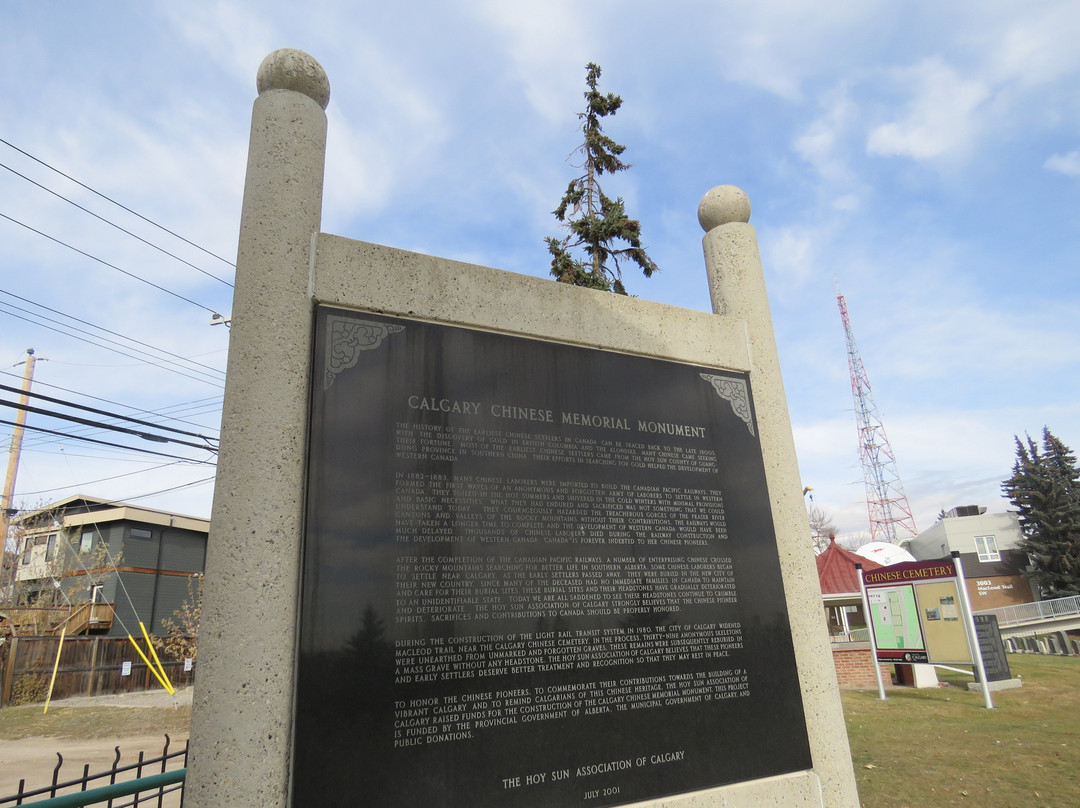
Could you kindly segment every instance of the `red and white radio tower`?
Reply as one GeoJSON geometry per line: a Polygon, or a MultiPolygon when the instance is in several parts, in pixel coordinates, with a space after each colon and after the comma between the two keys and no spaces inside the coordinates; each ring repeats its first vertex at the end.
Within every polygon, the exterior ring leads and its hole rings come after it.
{"type": "Polygon", "coordinates": [[[852,390],[856,413],[861,463],[864,474],[871,540],[898,543],[897,528],[905,530],[913,537],[917,535],[914,519],[896,467],[894,452],[887,437],[871,391],[869,380],[854,338],[845,299],[837,289],[837,300],[845,333],[852,390]]]}

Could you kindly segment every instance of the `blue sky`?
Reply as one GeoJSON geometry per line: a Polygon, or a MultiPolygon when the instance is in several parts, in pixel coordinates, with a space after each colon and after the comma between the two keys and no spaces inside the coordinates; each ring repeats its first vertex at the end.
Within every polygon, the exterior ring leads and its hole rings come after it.
{"type": "MultiPolygon", "coordinates": [[[[324,231],[544,277],[549,265],[542,238],[558,233],[551,212],[574,171],[566,160],[576,146],[586,62],[602,65],[601,89],[622,95],[624,107],[606,126],[634,167],[605,184],[607,193],[624,197],[661,272],[650,280],[628,275],[627,289],[640,297],[691,308],[709,306],[695,208],[714,184],[740,185],[753,204],[803,480],[844,535],[868,531],[845,348],[833,283],[839,283],[918,527],[928,528],[942,508],[971,503],[1001,510],[1000,485],[1014,458],[1013,435],[1049,428],[1070,446],[1080,448],[1076,256],[1080,239],[1080,6],[1073,2],[669,2],[404,2],[396,4],[237,2],[51,4],[18,0],[0,5],[0,138],[225,259],[234,260],[255,72],[264,55],[279,47],[303,48],[324,64],[331,87],[324,231]]],[[[182,416],[181,428],[217,434],[221,375],[200,368],[198,380],[144,364],[22,319],[48,305],[66,326],[88,322],[220,371],[229,334],[209,325],[210,311],[229,313],[231,288],[100,222],[12,173],[17,171],[229,282],[231,267],[133,217],[1,143],[0,212],[190,300],[182,301],[0,218],[0,368],[15,387],[27,346],[38,351],[37,390],[119,412],[127,407],[182,416]]],[[[28,434],[15,498],[24,506],[83,492],[206,516],[212,493],[209,467],[28,434]]]]}

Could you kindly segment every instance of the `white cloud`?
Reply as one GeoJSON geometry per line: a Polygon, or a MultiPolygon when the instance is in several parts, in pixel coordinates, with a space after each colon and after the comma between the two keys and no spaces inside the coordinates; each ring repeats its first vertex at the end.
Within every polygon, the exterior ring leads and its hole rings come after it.
{"type": "Polygon", "coordinates": [[[901,156],[924,160],[950,155],[963,155],[980,131],[979,110],[991,95],[990,87],[982,80],[964,78],[941,58],[933,57],[922,61],[916,65],[892,71],[894,80],[905,87],[911,98],[898,119],[878,126],[870,132],[867,142],[867,153],[885,156],[901,156]]]}
{"type": "Polygon", "coordinates": [[[763,238],[761,248],[765,263],[771,271],[777,273],[787,284],[797,288],[816,275],[815,233],[811,229],[795,226],[791,226],[769,231],[763,238]]]}
{"type": "Polygon", "coordinates": [[[601,56],[591,52],[585,33],[589,28],[587,20],[592,13],[591,5],[558,0],[543,3],[531,2],[506,3],[501,0],[474,0],[471,10],[477,20],[494,29],[497,35],[494,43],[510,61],[507,67],[510,77],[520,84],[532,108],[549,123],[560,123],[568,120],[566,87],[581,85],[585,63],[591,60],[602,60],[601,56]]]}
{"type": "Polygon", "coordinates": [[[871,45],[875,32],[888,27],[888,6],[881,2],[835,2],[824,4],[807,3],[800,0],[764,0],[754,3],[715,5],[711,16],[699,7],[690,12],[700,19],[699,28],[713,37],[715,57],[724,76],[730,81],[760,88],[781,98],[797,102],[804,96],[806,82],[824,74],[833,74],[837,65],[857,62],[859,53],[871,45]]]}
{"type": "Polygon", "coordinates": [[[833,199],[831,204],[834,210],[845,213],[856,213],[862,206],[861,198],[856,194],[850,193],[838,196],[833,199]]]}
{"type": "Polygon", "coordinates": [[[843,141],[851,125],[856,110],[848,95],[846,88],[842,86],[830,93],[823,99],[824,113],[801,132],[794,142],[795,151],[805,160],[812,165],[822,178],[833,183],[849,183],[853,177],[847,162],[843,141]]]}
{"type": "Polygon", "coordinates": [[[1080,151],[1074,150],[1063,155],[1059,154],[1054,154],[1044,162],[1044,168],[1070,176],[1080,176],[1080,151]]]}
{"type": "MultiPolygon", "coordinates": [[[[1017,427],[1018,419],[1030,419],[1032,414],[1015,408],[979,410],[956,408],[915,415],[882,415],[883,422],[896,458],[896,466],[918,528],[925,531],[932,524],[939,510],[967,504],[983,505],[996,512],[1010,507],[1001,497],[1000,483],[1008,474],[1014,458],[1013,434],[1024,427],[1017,427]]],[[[794,424],[795,441],[805,484],[814,487],[815,502],[835,520],[840,535],[868,531],[865,484],[859,458],[855,415],[852,411],[845,417],[794,424]]]]}
{"type": "Polygon", "coordinates": [[[819,202],[827,212],[853,214],[861,209],[863,196],[867,189],[851,165],[852,156],[857,152],[852,143],[859,135],[860,110],[849,94],[849,88],[846,82],[824,94],[820,102],[823,109],[822,114],[802,130],[794,140],[793,148],[800,157],[812,166],[820,179],[818,190],[819,202]]]}
{"type": "Polygon", "coordinates": [[[1059,0],[1055,2],[1033,3],[1026,7],[1022,15],[1008,16],[1001,20],[1002,31],[992,30],[980,43],[986,54],[988,72],[998,80],[1015,82],[1023,87],[1031,87],[1052,82],[1074,73],[1080,68],[1080,50],[1075,46],[1080,39],[1080,12],[1074,0],[1059,0]]]}
{"type": "Polygon", "coordinates": [[[209,3],[165,4],[158,8],[159,13],[166,17],[173,32],[179,34],[197,49],[225,67],[234,79],[254,88],[253,65],[257,66],[266,55],[276,48],[288,46],[278,41],[273,27],[243,3],[216,0],[209,3]]]}
{"type": "MultiPolygon", "coordinates": [[[[968,392],[984,388],[987,394],[1001,395],[1001,386],[993,370],[1001,368],[1015,368],[1018,376],[1076,367],[1080,359],[1080,338],[1072,327],[1070,317],[1071,304],[1043,301],[1038,310],[1029,312],[1014,306],[1013,300],[996,303],[978,299],[945,301],[922,300],[905,303],[894,297],[891,306],[890,336],[876,350],[888,357],[890,372],[898,385],[902,380],[931,387],[942,381],[965,378],[968,392]]],[[[1058,382],[1061,389],[1072,386],[1071,378],[1058,382]]]]}
{"type": "MultiPolygon", "coordinates": [[[[50,18],[33,4],[3,5],[0,110],[9,139],[227,257],[234,253],[256,65],[273,47],[299,46],[320,60],[332,80],[324,230],[543,275],[547,263],[540,236],[556,231],[550,212],[567,182],[585,61],[603,64],[606,86],[628,100],[610,134],[630,149],[630,185],[612,188],[628,198],[663,273],[632,291],[677,305],[708,308],[694,208],[708,185],[732,181],[751,193],[805,480],[844,530],[865,530],[866,517],[843,339],[829,281],[838,272],[920,525],[943,507],[993,498],[996,477],[1008,470],[1011,434],[1048,425],[1077,446],[1076,337],[1069,330],[1077,289],[1066,268],[1077,241],[1070,199],[1054,193],[1058,172],[1080,177],[1080,152],[1072,151],[1079,117],[1080,6],[1073,0],[944,4],[841,0],[824,6],[781,0],[738,5],[683,0],[626,10],[612,0],[595,2],[345,4],[318,0],[302,14],[283,0],[201,0],[131,15],[110,4],[50,18]],[[877,156],[944,161],[974,154],[961,183],[877,156]],[[1012,227],[977,208],[1008,186],[1012,227]]],[[[205,325],[208,318],[2,223],[11,291],[44,301],[181,353],[223,349],[228,333],[205,325]]],[[[2,352],[14,362],[29,344],[53,360],[40,366],[41,379],[81,391],[117,390],[118,399],[153,408],[203,395],[187,381],[98,366],[116,360],[8,317],[2,352]]],[[[10,177],[0,179],[10,213],[213,306],[228,295],[203,294],[209,285],[112,234],[100,232],[10,177]]],[[[88,465],[73,476],[60,459],[48,470],[66,482],[103,478],[88,465]]],[[[146,490],[120,481],[111,496],[146,490]]]]}

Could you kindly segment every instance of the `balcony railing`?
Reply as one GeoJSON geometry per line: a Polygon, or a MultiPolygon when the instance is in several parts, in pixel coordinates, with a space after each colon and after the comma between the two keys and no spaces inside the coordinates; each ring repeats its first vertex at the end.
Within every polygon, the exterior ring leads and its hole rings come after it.
{"type": "Polygon", "coordinates": [[[831,642],[839,644],[846,643],[869,643],[869,628],[859,628],[830,635],[831,642]]]}
{"type": "Polygon", "coordinates": [[[107,603],[84,603],[71,606],[51,607],[0,607],[0,620],[17,636],[42,636],[52,634],[60,634],[62,629],[70,636],[84,633],[89,630],[106,630],[111,627],[114,617],[114,605],[107,603]]]}
{"type": "Polygon", "coordinates": [[[0,617],[4,618],[5,623],[17,635],[43,635],[49,633],[52,627],[64,620],[70,613],[70,609],[66,606],[59,607],[6,607],[0,608],[0,617]]]}

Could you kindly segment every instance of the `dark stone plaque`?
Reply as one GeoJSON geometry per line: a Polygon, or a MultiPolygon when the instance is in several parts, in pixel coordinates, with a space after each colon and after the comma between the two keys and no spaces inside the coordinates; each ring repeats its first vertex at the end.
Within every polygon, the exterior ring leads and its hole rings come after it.
{"type": "Polygon", "coordinates": [[[805,769],[811,764],[753,404],[747,375],[487,332],[323,307],[317,313],[294,757],[294,804],[465,808],[616,805],[805,769]]]}
{"type": "MultiPolygon", "coordinates": [[[[1007,656],[1000,632],[996,615],[983,615],[975,614],[974,619],[979,649],[983,660],[988,682],[1005,681],[1012,678],[1007,656]]],[[[979,682],[978,669],[976,666],[975,671],[975,679],[979,682]]]]}

